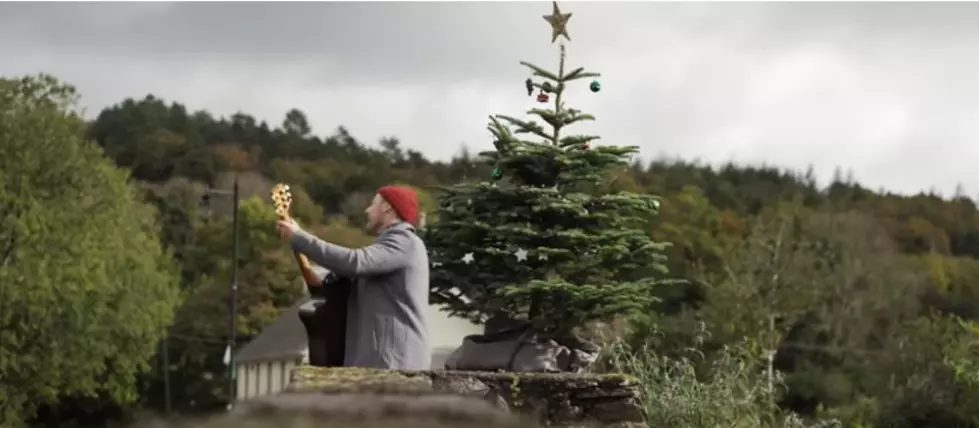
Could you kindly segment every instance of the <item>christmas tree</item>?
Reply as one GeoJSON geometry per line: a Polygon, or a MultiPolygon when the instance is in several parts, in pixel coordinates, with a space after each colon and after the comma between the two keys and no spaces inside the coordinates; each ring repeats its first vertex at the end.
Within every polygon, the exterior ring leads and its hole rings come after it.
{"type": "MultiPolygon", "coordinates": [[[[576,329],[591,321],[633,314],[647,309],[653,298],[652,287],[665,283],[664,243],[654,242],[642,228],[659,209],[657,197],[623,192],[602,194],[601,190],[610,169],[624,167],[639,148],[591,145],[599,136],[567,134],[568,126],[595,118],[565,105],[563,95],[568,84],[601,76],[581,68],[565,69],[565,45],[561,43],[557,73],[521,61],[534,75],[524,83],[529,95],[538,90],[537,102],[546,103],[553,98],[550,108],[533,108],[527,113],[544,123],[503,115],[490,116],[489,127],[496,150],[479,155],[494,168],[491,181],[458,184],[441,190],[436,222],[425,231],[432,259],[432,302],[446,305],[450,313],[481,323],[500,314],[510,319],[530,321],[538,335],[559,339],[573,337],[576,329]]],[[[552,44],[562,35],[570,42],[566,26],[571,14],[562,14],[555,2],[553,13],[544,17],[552,26],[552,44]]],[[[601,90],[598,80],[591,81],[592,93],[601,90]]]]}

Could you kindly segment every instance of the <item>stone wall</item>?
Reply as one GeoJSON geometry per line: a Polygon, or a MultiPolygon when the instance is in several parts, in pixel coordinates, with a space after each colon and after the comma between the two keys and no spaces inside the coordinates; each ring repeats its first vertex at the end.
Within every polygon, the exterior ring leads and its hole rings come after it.
{"type": "Polygon", "coordinates": [[[325,394],[335,396],[372,394],[379,397],[412,396],[416,397],[449,396],[463,396],[475,401],[489,401],[498,409],[505,409],[523,416],[524,420],[534,421],[542,425],[569,426],[643,427],[644,416],[636,388],[631,379],[623,375],[588,375],[525,373],[501,373],[450,371],[403,372],[348,368],[326,368],[307,366],[295,370],[286,394],[325,394]]]}

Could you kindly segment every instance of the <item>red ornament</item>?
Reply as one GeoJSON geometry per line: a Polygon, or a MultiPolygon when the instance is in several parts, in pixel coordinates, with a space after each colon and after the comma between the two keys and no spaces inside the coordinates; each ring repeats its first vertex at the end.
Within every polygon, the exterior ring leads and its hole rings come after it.
{"type": "Polygon", "coordinates": [[[546,94],[542,92],[540,93],[539,93],[537,97],[537,101],[541,103],[545,103],[548,102],[549,98],[550,97],[546,94]]]}
{"type": "Polygon", "coordinates": [[[583,150],[587,150],[590,149],[590,144],[586,143],[583,146],[583,150]]]}

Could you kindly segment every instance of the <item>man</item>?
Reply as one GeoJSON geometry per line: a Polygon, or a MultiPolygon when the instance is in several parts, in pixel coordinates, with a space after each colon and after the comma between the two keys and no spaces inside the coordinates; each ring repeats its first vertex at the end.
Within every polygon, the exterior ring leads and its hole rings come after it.
{"type": "Polygon", "coordinates": [[[306,255],[311,261],[342,276],[357,278],[349,298],[344,366],[408,370],[429,370],[431,358],[427,324],[424,313],[429,304],[429,267],[426,246],[416,234],[413,226],[418,216],[418,206],[415,194],[411,189],[399,186],[381,187],[365,211],[367,218],[366,230],[377,236],[371,245],[358,249],[350,249],[324,241],[303,230],[293,220],[280,220],[277,225],[280,236],[296,251],[306,255]]]}

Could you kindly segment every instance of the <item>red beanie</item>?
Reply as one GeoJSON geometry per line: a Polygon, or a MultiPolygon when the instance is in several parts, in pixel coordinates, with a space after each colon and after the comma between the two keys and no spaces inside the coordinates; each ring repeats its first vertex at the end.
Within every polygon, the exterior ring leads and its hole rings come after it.
{"type": "Polygon", "coordinates": [[[418,205],[415,192],[411,189],[406,187],[389,185],[380,188],[377,192],[394,210],[402,220],[414,225],[418,216],[418,205]]]}

